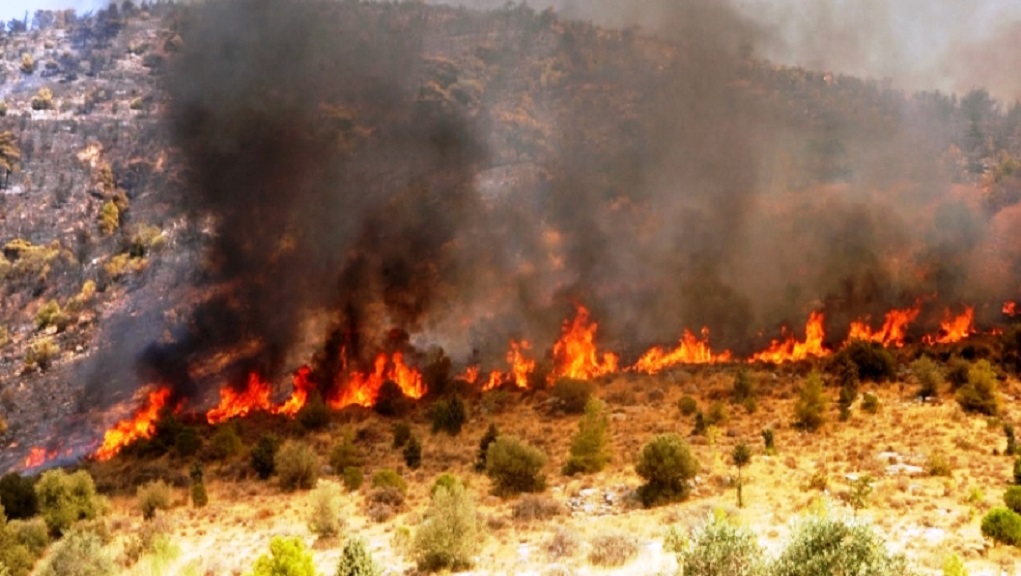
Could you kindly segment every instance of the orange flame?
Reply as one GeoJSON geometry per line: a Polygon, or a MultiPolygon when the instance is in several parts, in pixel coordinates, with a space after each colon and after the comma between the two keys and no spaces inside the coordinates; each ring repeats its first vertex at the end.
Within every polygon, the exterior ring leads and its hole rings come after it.
{"type": "Polygon", "coordinates": [[[470,384],[475,384],[478,380],[480,374],[480,370],[478,365],[467,366],[465,370],[458,378],[470,384]]]}
{"type": "Polygon", "coordinates": [[[589,312],[585,307],[578,305],[575,319],[564,323],[560,339],[553,346],[554,371],[550,375],[551,380],[561,376],[571,378],[585,380],[618,371],[618,357],[611,352],[604,352],[600,358],[594,339],[599,324],[589,321],[589,312]]]}
{"type": "Polygon", "coordinates": [[[820,312],[812,312],[806,325],[806,337],[804,342],[799,342],[790,334],[783,342],[774,340],[767,350],[753,355],[748,362],[764,362],[779,363],[801,361],[811,356],[822,357],[830,353],[822,347],[825,335],[823,325],[825,316],[820,312]]]}
{"type": "Polygon", "coordinates": [[[921,309],[920,304],[916,304],[913,308],[892,310],[885,315],[883,327],[873,333],[866,321],[852,322],[847,342],[854,340],[862,340],[881,343],[885,346],[903,347],[908,325],[916,319],[921,309]]]}
{"type": "Polygon", "coordinates": [[[703,327],[701,340],[686,329],[677,347],[670,351],[658,346],[652,348],[645,353],[631,369],[649,374],[655,374],[669,367],[680,364],[711,364],[729,362],[732,356],[730,351],[725,351],[718,354],[714,354],[708,344],[709,336],[709,331],[707,327],[703,327]]]}
{"type": "Polygon", "coordinates": [[[256,411],[269,411],[272,405],[270,400],[271,388],[257,373],[251,372],[249,376],[245,390],[237,391],[231,386],[224,386],[220,391],[220,402],[218,406],[211,409],[206,413],[206,418],[209,424],[215,425],[236,417],[242,417],[256,411]]]}
{"type": "Polygon", "coordinates": [[[924,342],[929,345],[956,343],[972,335],[975,331],[973,324],[974,318],[974,308],[971,306],[966,306],[964,312],[958,316],[952,316],[950,310],[946,309],[944,313],[944,319],[941,323],[941,329],[939,334],[935,336],[927,336],[923,338],[924,342]]]}
{"type": "Polygon", "coordinates": [[[378,355],[374,364],[374,369],[372,373],[357,373],[350,374],[347,381],[333,397],[328,400],[329,406],[334,409],[341,409],[348,406],[357,405],[368,407],[374,405],[380,389],[383,383],[388,380],[392,381],[397,384],[405,396],[415,399],[423,397],[426,391],[421,374],[415,369],[404,364],[402,352],[394,352],[390,359],[384,352],[378,355]]]}
{"type": "Polygon", "coordinates": [[[281,414],[290,417],[294,417],[305,405],[308,400],[309,393],[315,388],[314,383],[310,380],[311,370],[308,366],[301,366],[292,377],[293,389],[291,396],[283,404],[272,410],[273,414],[281,414]]]}
{"type": "Polygon", "coordinates": [[[33,447],[28,455],[23,462],[23,469],[27,470],[41,466],[48,460],[56,456],[56,452],[47,452],[43,447],[33,447]]]}
{"type": "Polygon", "coordinates": [[[486,382],[483,386],[483,391],[489,391],[498,388],[505,380],[505,375],[501,371],[495,370],[490,372],[486,382]]]}
{"type": "Polygon", "coordinates": [[[106,431],[102,444],[96,452],[95,457],[102,462],[108,460],[121,451],[124,447],[137,440],[150,438],[155,432],[155,423],[171,395],[171,389],[164,387],[149,393],[147,405],[138,410],[132,418],[119,422],[112,428],[106,431]]]}
{"type": "Polygon", "coordinates": [[[1018,315],[1017,308],[1017,303],[1014,301],[1008,301],[1003,304],[1002,313],[1007,316],[1013,317],[1018,315]]]}
{"type": "Polygon", "coordinates": [[[529,377],[534,370],[536,364],[535,360],[524,357],[523,351],[527,351],[531,349],[530,343],[525,340],[518,342],[512,340],[506,357],[507,361],[511,366],[511,375],[516,387],[527,390],[528,386],[529,377]]]}

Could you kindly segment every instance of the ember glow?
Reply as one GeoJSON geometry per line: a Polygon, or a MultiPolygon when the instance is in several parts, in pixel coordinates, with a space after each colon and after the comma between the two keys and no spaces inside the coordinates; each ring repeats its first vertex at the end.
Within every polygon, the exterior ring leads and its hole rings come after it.
{"type": "Polygon", "coordinates": [[[315,387],[314,383],[310,381],[311,369],[307,366],[303,366],[297,370],[293,376],[293,389],[292,394],[285,403],[274,409],[272,413],[285,415],[289,417],[293,417],[306,405],[310,393],[315,387]]]}
{"type": "Polygon", "coordinates": [[[23,462],[23,469],[27,470],[39,467],[47,461],[56,456],[56,453],[52,451],[48,453],[44,448],[38,447],[33,447],[28,455],[23,462]]]}
{"type": "Polygon", "coordinates": [[[613,352],[605,352],[600,355],[595,344],[595,335],[599,324],[590,321],[589,311],[583,306],[578,305],[574,320],[565,322],[560,339],[553,346],[554,371],[551,375],[551,380],[560,377],[565,377],[584,380],[616,372],[618,368],[618,358],[613,352]]]}
{"type": "Polygon", "coordinates": [[[830,353],[822,346],[825,335],[824,328],[824,315],[820,312],[812,312],[806,325],[806,336],[804,342],[800,342],[792,335],[788,335],[786,339],[782,341],[774,340],[767,350],[753,355],[748,362],[764,362],[777,363],[794,362],[804,360],[811,356],[818,357],[826,356],[830,353]]]}
{"type": "Polygon", "coordinates": [[[729,362],[732,358],[731,352],[725,351],[717,354],[713,353],[709,345],[709,329],[704,327],[701,332],[701,338],[696,337],[689,330],[685,329],[677,347],[672,350],[668,351],[661,347],[654,347],[645,353],[631,369],[649,374],[655,374],[669,367],[682,364],[712,364],[729,362]]]}
{"type": "Polygon", "coordinates": [[[517,387],[521,389],[527,389],[529,378],[535,367],[535,360],[526,357],[524,353],[532,348],[529,342],[525,340],[518,342],[512,340],[510,344],[510,349],[507,354],[507,361],[511,366],[511,372],[512,380],[517,387]]]}
{"type": "Polygon", "coordinates": [[[974,322],[974,308],[971,306],[966,306],[964,312],[957,316],[953,316],[949,308],[945,311],[939,334],[935,336],[925,336],[922,341],[929,345],[944,344],[950,344],[955,343],[967,338],[975,333],[974,322]]]}
{"type": "Polygon", "coordinates": [[[106,431],[102,444],[95,454],[96,459],[103,461],[109,460],[118,453],[126,446],[140,439],[150,438],[155,432],[156,422],[171,396],[171,388],[160,388],[149,393],[147,404],[140,409],[132,418],[119,422],[112,428],[106,431]]]}
{"type": "Polygon", "coordinates": [[[907,328],[918,316],[921,310],[921,305],[916,303],[914,307],[906,309],[895,309],[887,313],[882,328],[873,332],[866,321],[852,322],[848,338],[848,342],[855,340],[862,340],[880,343],[888,347],[903,347],[905,338],[907,334],[907,328]]]}
{"type": "Polygon", "coordinates": [[[370,407],[374,405],[382,384],[387,381],[395,382],[406,397],[418,399],[424,396],[426,391],[420,372],[404,363],[402,352],[395,352],[389,357],[384,353],[379,354],[374,363],[374,370],[370,373],[354,372],[350,374],[340,387],[338,392],[328,399],[329,406],[334,409],[341,409],[348,406],[355,405],[370,407]]]}
{"type": "Polygon", "coordinates": [[[220,401],[219,405],[209,410],[206,415],[206,420],[213,425],[223,422],[236,417],[242,417],[257,411],[268,411],[272,408],[271,397],[271,386],[261,378],[259,374],[252,372],[249,376],[245,389],[239,392],[230,386],[224,386],[220,391],[220,401]]]}
{"type": "Polygon", "coordinates": [[[1002,309],[1002,313],[1007,316],[1014,317],[1018,315],[1017,307],[1017,303],[1014,301],[1008,301],[1004,303],[1002,309]]]}

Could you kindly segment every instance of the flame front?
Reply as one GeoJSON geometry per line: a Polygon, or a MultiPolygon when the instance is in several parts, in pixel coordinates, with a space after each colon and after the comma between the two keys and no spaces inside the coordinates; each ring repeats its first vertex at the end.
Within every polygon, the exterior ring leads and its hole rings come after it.
{"type": "Polygon", "coordinates": [[[1018,315],[1017,307],[1017,303],[1014,301],[1008,301],[1004,303],[1002,309],[1002,313],[1007,316],[1014,317],[1018,315]]]}
{"type": "Polygon", "coordinates": [[[271,397],[271,386],[263,380],[259,374],[253,372],[249,374],[246,388],[240,392],[229,386],[224,386],[220,391],[220,402],[218,406],[210,409],[205,416],[209,424],[215,425],[236,417],[242,417],[256,411],[268,411],[272,408],[271,397]]]}
{"type": "Polygon", "coordinates": [[[289,417],[293,417],[304,407],[308,400],[309,394],[315,387],[314,383],[310,379],[312,370],[307,366],[303,366],[297,370],[292,379],[293,387],[292,394],[285,403],[272,410],[273,414],[281,414],[289,417]]]}
{"type": "Polygon", "coordinates": [[[895,309],[887,313],[882,328],[873,332],[866,321],[852,322],[847,341],[860,340],[882,343],[886,347],[894,346],[899,348],[904,346],[904,341],[907,335],[907,328],[918,316],[921,310],[921,305],[917,303],[914,307],[906,309],[895,309]]]}
{"type": "Polygon", "coordinates": [[[118,453],[126,446],[137,440],[150,438],[155,432],[155,424],[171,395],[171,389],[164,387],[149,393],[147,404],[140,409],[132,418],[119,422],[105,433],[102,445],[95,453],[95,457],[102,462],[108,460],[118,453]]]}
{"type": "Polygon", "coordinates": [[[649,374],[655,374],[669,367],[681,364],[711,364],[727,362],[731,361],[732,356],[730,351],[725,351],[714,355],[709,345],[709,331],[707,327],[703,327],[700,339],[686,329],[677,347],[667,352],[663,347],[653,347],[644,354],[631,369],[649,374]]]}
{"type": "Polygon", "coordinates": [[[354,404],[371,408],[375,403],[382,385],[387,380],[395,382],[406,397],[418,399],[424,396],[426,391],[421,374],[415,369],[404,364],[402,352],[394,352],[389,359],[385,353],[379,354],[374,363],[374,370],[370,373],[351,372],[344,384],[327,402],[332,409],[341,409],[354,404]]]}
{"type": "Polygon", "coordinates": [[[939,334],[934,336],[927,336],[922,339],[927,345],[946,344],[950,344],[955,343],[967,338],[975,332],[973,323],[974,319],[974,308],[971,306],[966,306],[964,312],[956,317],[952,315],[950,310],[946,309],[944,313],[944,319],[941,323],[941,329],[939,334]]]}
{"type": "Polygon", "coordinates": [[[589,320],[589,311],[583,306],[579,305],[574,319],[564,323],[560,339],[553,346],[554,371],[550,375],[551,380],[562,377],[584,380],[616,372],[618,368],[618,358],[613,352],[606,352],[600,355],[594,341],[598,324],[589,320]]]}
{"type": "Polygon", "coordinates": [[[23,469],[27,470],[39,467],[44,464],[47,460],[51,459],[56,455],[55,452],[47,452],[43,447],[33,447],[28,455],[23,462],[23,469]]]}
{"type": "Polygon", "coordinates": [[[511,366],[511,376],[513,381],[518,388],[527,389],[529,385],[529,377],[535,368],[536,362],[532,359],[526,358],[523,352],[531,349],[530,343],[525,340],[518,342],[512,340],[510,343],[510,349],[507,354],[506,360],[511,366]]]}
{"type": "Polygon", "coordinates": [[[764,362],[779,363],[792,362],[804,360],[811,356],[821,357],[830,354],[823,346],[823,341],[825,336],[824,327],[824,315],[820,312],[812,312],[806,325],[806,337],[804,342],[799,342],[791,334],[783,342],[774,340],[767,350],[753,355],[748,362],[764,362]]]}

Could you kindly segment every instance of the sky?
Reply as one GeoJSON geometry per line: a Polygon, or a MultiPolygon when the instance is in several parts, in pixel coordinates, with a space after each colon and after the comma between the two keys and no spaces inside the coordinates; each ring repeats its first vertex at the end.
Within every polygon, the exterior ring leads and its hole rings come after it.
{"type": "MultiPolygon", "coordinates": [[[[964,92],[976,87],[986,87],[1003,100],[1021,99],[1021,75],[1016,74],[1015,56],[1021,43],[1021,1],[1011,0],[731,0],[738,10],[770,32],[770,40],[757,47],[756,53],[779,63],[879,79],[890,78],[899,88],[964,92]]],[[[637,24],[653,28],[663,6],[680,0],[530,0],[527,4],[539,8],[553,5],[566,15],[579,16],[606,25],[637,24]]],[[[0,18],[6,21],[40,9],[74,8],[80,11],[98,10],[108,4],[108,0],[0,0],[0,18]]],[[[502,6],[507,0],[427,0],[489,8],[502,6]]]]}

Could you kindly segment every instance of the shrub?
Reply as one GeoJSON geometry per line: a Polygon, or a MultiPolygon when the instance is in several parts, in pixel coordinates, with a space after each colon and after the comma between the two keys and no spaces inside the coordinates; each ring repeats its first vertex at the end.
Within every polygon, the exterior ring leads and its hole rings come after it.
{"type": "Polygon", "coordinates": [[[100,512],[100,503],[92,477],[86,471],[81,470],[69,475],[62,469],[55,469],[44,472],[35,486],[40,512],[51,533],[57,535],[64,533],[76,521],[96,518],[100,512]]]}
{"type": "Polygon", "coordinates": [[[21,542],[13,527],[8,525],[1,509],[0,510],[0,574],[6,569],[9,576],[28,576],[32,569],[37,555],[34,555],[28,546],[21,542]]]}
{"type": "Polygon", "coordinates": [[[1003,429],[1006,439],[1006,447],[1004,451],[1004,455],[1014,455],[1018,452],[1016,442],[1015,431],[1013,425],[1006,423],[1003,425],[1003,429]]]}
{"type": "Polygon", "coordinates": [[[682,547],[678,556],[678,563],[682,566],[684,576],[754,576],[766,573],[761,550],[754,535],[746,530],[734,525],[721,515],[712,514],[705,523],[693,533],[690,545],[682,547]]]}
{"type": "Polygon", "coordinates": [[[545,488],[545,476],[540,473],[547,461],[546,455],[538,449],[514,437],[500,436],[488,446],[486,460],[486,473],[493,480],[495,493],[502,495],[512,495],[524,492],[539,492],[545,488]]]}
{"type": "Polygon", "coordinates": [[[21,62],[20,67],[21,71],[26,74],[32,74],[35,69],[35,64],[34,60],[31,55],[27,53],[23,53],[21,58],[21,62]]]}
{"type": "Polygon", "coordinates": [[[363,459],[359,453],[358,449],[350,435],[345,433],[340,442],[335,445],[331,450],[329,456],[329,463],[335,472],[339,473],[349,467],[358,467],[363,465],[363,459]]]}
{"type": "Polygon", "coordinates": [[[447,472],[445,472],[436,477],[430,490],[430,495],[434,494],[440,487],[452,488],[455,485],[460,485],[464,486],[464,483],[456,476],[447,472]]]}
{"type": "Polygon", "coordinates": [[[13,471],[0,478],[0,503],[8,518],[13,520],[30,518],[38,513],[38,501],[32,480],[13,471]]]}
{"type": "Polygon", "coordinates": [[[489,446],[496,440],[499,435],[499,431],[495,424],[491,423],[480,440],[478,453],[475,464],[475,470],[478,472],[485,472],[487,456],[489,446]]]}
{"type": "Polygon", "coordinates": [[[620,567],[633,560],[638,554],[639,546],[636,538],[629,534],[613,532],[599,535],[592,539],[588,560],[592,565],[604,567],[620,567]]]}
{"type": "Polygon", "coordinates": [[[557,516],[564,514],[565,508],[562,504],[550,498],[537,495],[524,495],[518,501],[513,508],[512,515],[514,519],[529,522],[538,520],[545,521],[557,516]]]}
{"type": "Polygon", "coordinates": [[[790,541],[771,565],[770,573],[774,576],[827,576],[835,574],[867,574],[871,576],[899,576],[908,573],[906,563],[902,556],[891,555],[886,549],[884,543],[867,524],[848,523],[825,516],[815,516],[803,520],[794,527],[790,541]]]}
{"type": "Polygon", "coordinates": [[[349,466],[343,469],[343,482],[346,489],[353,492],[360,488],[364,479],[364,474],[361,467],[349,466]]]}
{"type": "Polygon", "coordinates": [[[252,576],[317,576],[312,555],[300,538],[276,536],[269,542],[270,551],[269,555],[263,554],[257,559],[253,567],[252,576]]]}
{"type": "Polygon", "coordinates": [[[272,435],[263,435],[257,441],[250,454],[250,462],[258,477],[263,480],[267,479],[276,471],[275,460],[279,445],[278,439],[272,435]]]}
{"type": "Polygon", "coordinates": [[[202,446],[202,440],[195,428],[190,426],[185,426],[175,435],[173,449],[175,454],[180,457],[187,458],[196,454],[202,446]]]}
{"type": "Polygon", "coordinates": [[[41,371],[46,371],[51,366],[53,361],[60,353],[60,349],[50,338],[44,337],[32,342],[25,354],[24,363],[26,371],[31,371],[37,369],[41,371]]]}
{"type": "Polygon", "coordinates": [[[951,555],[946,556],[942,564],[942,576],[968,576],[968,573],[960,557],[954,553],[949,554],[951,555]]]}
{"type": "Polygon", "coordinates": [[[696,413],[698,409],[697,402],[693,397],[686,395],[678,399],[678,408],[683,416],[689,416],[696,413]]]}
{"type": "Polygon", "coordinates": [[[297,489],[310,489],[315,485],[318,475],[318,459],[311,447],[304,443],[293,441],[286,441],[276,455],[275,464],[279,479],[281,488],[286,491],[293,491],[297,489]]]}
{"type": "Polygon", "coordinates": [[[216,460],[225,460],[240,453],[243,447],[242,442],[234,424],[226,424],[218,427],[210,439],[209,451],[209,455],[216,460]]]}
{"type": "Polygon", "coordinates": [[[32,109],[37,111],[53,109],[54,104],[52,91],[46,87],[42,87],[37,92],[36,96],[32,97],[30,103],[32,109]]]}
{"type": "Polygon", "coordinates": [[[941,476],[948,477],[952,476],[952,468],[949,460],[943,452],[935,451],[930,453],[926,461],[926,471],[931,476],[941,476]]]}
{"type": "Polygon", "coordinates": [[[25,547],[31,556],[35,558],[41,557],[50,543],[50,539],[45,522],[40,518],[34,518],[29,520],[18,520],[10,521],[7,525],[8,530],[13,534],[17,543],[25,547]]]}
{"type": "Polygon", "coordinates": [[[405,413],[408,408],[408,400],[405,396],[399,385],[392,381],[388,380],[381,385],[374,405],[373,406],[374,411],[383,416],[399,416],[405,413]]]}
{"type": "Polygon", "coordinates": [[[742,487],[743,489],[742,469],[751,462],[752,454],[750,449],[746,443],[742,442],[735,446],[732,453],[732,459],[735,465],[738,469],[737,492],[738,498],[738,506],[743,508],[742,487]]]}
{"type": "Polygon", "coordinates": [[[120,210],[113,200],[108,200],[101,207],[98,217],[98,227],[103,236],[108,236],[117,231],[120,225],[120,210]]]}
{"type": "Polygon", "coordinates": [[[998,411],[997,380],[990,364],[987,360],[980,360],[969,369],[967,383],[956,391],[956,399],[964,410],[989,415],[996,415],[998,411]]]}
{"type": "Polygon", "coordinates": [[[1016,485],[1008,487],[1003,496],[1004,502],[1008,508],[1017,513],[1021,513],[1021,486],[1016,485]]]}
{"type": "Polygon", "coordinates": [[[587,381],[563,377],[556,380],[551,391],[552,396],[556,401],[560,409],[569,414],[582,414],[593,391],[593,384],[587,381]]]}
{"type": "Polygon", "coordinates": [[[884,347],[881,343],[862,340],[853,340],[842,349],[837,355],[838,362],[841,356],[845,357],[857,366],[859,379],[880,382],[890,380],[896,376],[896,362],[891,352],[884,347]]]}
{"type": "Polygon", "coordinates": [[[824,405],[822,393],[822,381],[817,372],[811,372],[799,393],[799,397],[795,406],[795,419],[798,426],[806,430],[813,431],[822,426],[824,405]]]}
{"type": "Polygon", "coordinates": [[[457,484],[449,488],[441,487],[435,491],[424,519],[416,533],[412,547],[412,554],[420,570],[435,571],[444,569],[461,570],[471,567],[473,557],[481,548],[484,535],[476,513],[474,500],[462,485],[457,484]]]}
{"type": "Polygon", "coordinates": [[[407,491],[407,483],[397,472],[391,469],[383,469],[374,474],[372,481],[373,490],[370,495],[371,506],[368,515],[378,521],[383,521],[387,519],[397,510],[403,506],[407,491]]]}
{"type": "Polygon", "coordinates": [[[411,428],[409,424],[405,422],[399,422],[393,425],[393,448],[396,449],[403,447],[411,437],[411,428]]]}
{"type": "Polygon", "coordinates": [[[82,576],[103,576],[116,574],[117,570],[113,561],[103,549],[103,542],[99,535],[89,531],[73,530],[62,539],[54,545],[48,560],[39,573],[43,576],[64,576],[72,574],[82,576]]]}
{"type": "Polygon", "coordinates": [[[1013,469],[1013,476],[1015,485],[1021,485],[1021,456],[1015,458],[1013,469]]]}
{"type": "Polygon", "coordinates": [[[196,508],[204,508],[208,503],[208,494],[204,482],[199,481],[193,483],[190,490],[190,494],[193,505],[196,508]]]}
{"type": "Polygon", "coordinates": [[[323,400],[322,396],[317,392],[313,392],[307,403],[297,412],[297,419],[301,426],[308,430],[320,430],[328,426],[331,420],[331,412],[329,408],[323,400]]]}
{"type": "Polygon", "coordinates": [[[726,406],[721,402],[717,401],[712,403],[704,418],[704,422],[707,427],[725,423],[729,418],[726,406]]]}
{"type": "Polygon", "coordinates": [[[344,527],[344,523],[341,514],[341,507],[342,495],[340,486],[333,482],[320,480],[310,495],[310,510],[308,520],[308,526],[311,532],[321,539],[339,535],[344,527]]]}
{"type": "Polygon", "coordinates": [[[869,497],[873,491],[873,485],[874,479],[868,474],[863,474],[851,481],[850,488],[845,497],[847,502],[852,508],[856,516],[859,510],[867,506],[869,497]]]}
{"type": "Polygon", "coordinates": [[[415,436],[411,436],[402,453],[405,463],[410,469],[416,469],[421,465],[422,453],[422,447],[420,442],[415,436]]]}
{"type": "Polygon", "coordinates": [[[922,356],[911,363],[910,368],[912,373],[918,381],[919,385],[918,396],[922,398],[938,397],[939,390],[943,385],[945,381],[943,374],[938,365],[932,359],[927,356],[922,356]]]}
{"type": "Polygon", "coordinates": [[[137,488],[136,494],[139,508],[142,511],[144,520],[150,520],[154,517],[157,510],[166,510],[170,508],[171,504],[171,494],[170,487],[162,480],[157,480],[142,485],[137,488]]]}
{"type": "Polygon", "coordinates": [[[70,321],[68,317],[62,310],[59,304],[56,300],[51,299],[42,306],[37,312],[35,320],[37,330],[42,330],[50,326],[55,326],[58,332],[63,331],[70,321]]]}
{"type": "Polygon", "coordinates": [[[610,454],[607,444],[607,430],[610,422],[605,412],[603,402],[591,397],[585,408],[585,413],[579,422],[579,429],[576,435],[572,438],[568,459],[563,468],[563,473],[570,476],[579,473],[594,473],[603,469],[610,459],[610,454]]]}
{"type": "Polygon", "coordinates": [[[997,507],[989,511],[983,518],[981,522],[981,531],[984,536],[993,540],[1013,546],[1021,545],[1021,515],[1007,508],[997,507]]]}
{"type": "Polygon", "coordinates": [[[434,434],[442,430],[452,436],[459,434],[464,424],[467,420],[467,414],[465,405],[458,395],[452,395],[449,400],[436,402],[433,406],[429,413],[432,424],[432,431],[434,434]]]}
{"type": "Polygon", "coordinates": [[[950,382],[952,389],[956,391],[960,387],[967,384],[969,372],[971,368],[971,364],[966,360],[960,357],[955,357],[948,362],[947,367],[946,379],[950,382]]]}
{"type": "Polygon", "coordinates": [[[767,453],[775,453],[775,448],[774,431],[768,428],[761,431],[761,435],[763,439],[764,444],[764,448],[767,453]]]}
{"type": "Polygon", "coordinates": [[[545,546],[548,556],[553,559],[574,556],[580,547],[580,540],[576,532],[562,526],[556,527],[552,536],[545,546]]]}
{"type": "Polygon", "coordinates": [[[862,404],[862,410],[870,414],[875,414],[879,412],[880,405],[878,397],[874,394],[868,392],[863,395],[862,404]]]}
{"type": "Polygon", "coordinates": [[[735,377],[731,393],[731,402],[735,404],[744,404],[750,400],[754,400],[756,393],[753,383],[746,370],[740,369],[735,377]]]}
{"type": "Polygon", "coordinates": [[[358,538],[350,538],[346,542],[341,554],[335,576],[379,576],[381,572],[366,548],[364,542],[358,538]]]}
{"type": "Polygon", "coordinates": [[[639,498],[646,507],[686,499],[689,490],[688,481],[697,473],[698,465],[685,442],[676,434],[664,434],[657,437],[644,446],[640,454],[636,472],[647,482],[638,489],[639,498]]]}

